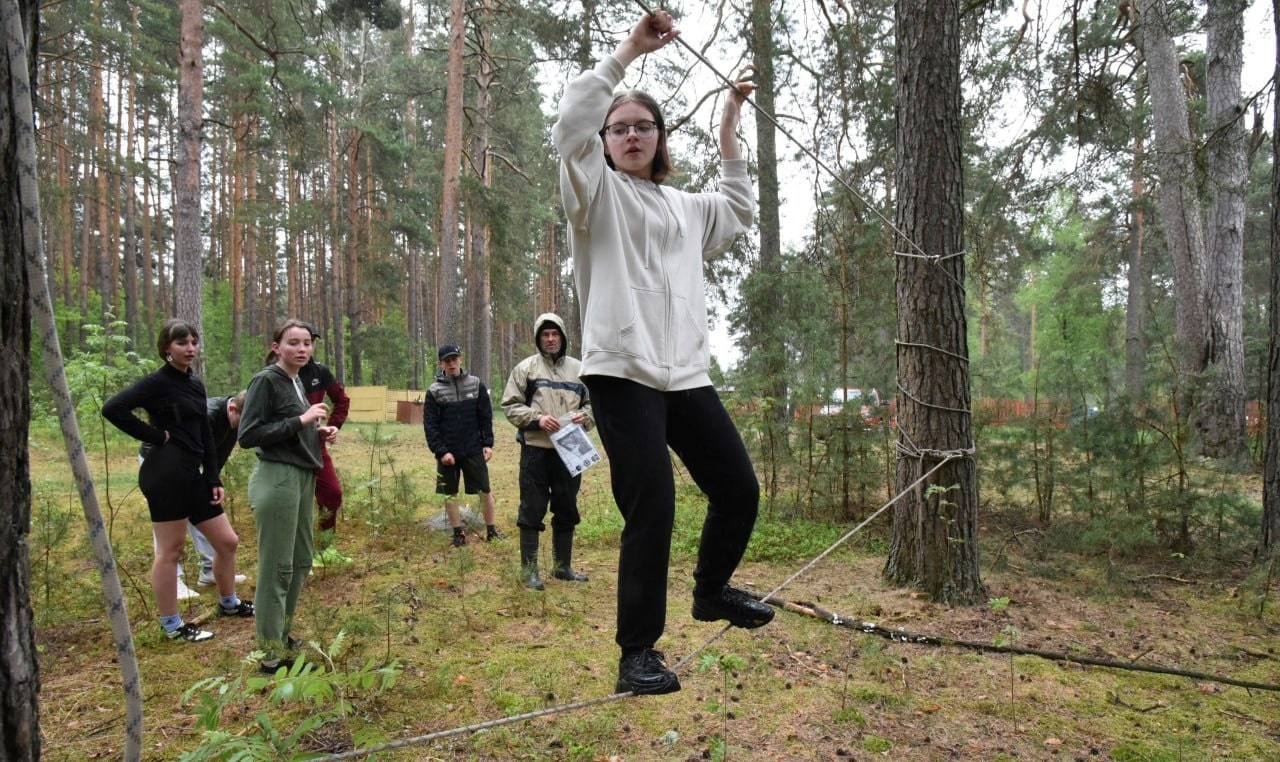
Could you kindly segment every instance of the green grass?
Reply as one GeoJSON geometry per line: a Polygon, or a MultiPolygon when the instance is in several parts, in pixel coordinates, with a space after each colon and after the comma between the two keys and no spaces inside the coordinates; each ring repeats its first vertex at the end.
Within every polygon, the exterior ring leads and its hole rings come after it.
{"type": "MultiPolygon", "coordinates": [[[[610,702],[380,755],[382,759],[556,760],[829,759],[1045,758],[1052,748],[1064,758],[1187,759],[1280,759],[1280,702],[1273,693],[1201,686],[1189,680],[890,642],[782,610],[769,627],[745,632],[692,621],[688,614],[691,575],[705,501],[686,483],[679,492],[666,636],[658,643],[672,664],[708,646],[681,674],[681,693],[610,702]]],[[[520,585],[515,525],[517,469],[512,431],[502,423],[492,473],[500,524],[511,539],[454,550],[423,522],[442,510],[419,427],[348,425],[334,453],[347,492],[337,542],[356,562],[346,568],[318,570],[305,590],[297,629],[320,647],[345,639],[333,666],[339,676],[394,662],[401,672],[393,687],[379,694],[355,690],[346,714],[302,735],[298,747],[322,754],[378,738],[407,738],[609,695],[613,691],[617,654],[613,639],[617,546],[622,524],[609,494],[607,461],[584,474],[575,564],[592,577],[585,585],[550,581],[544,594],[520,585]]],[[[813,602],[844,616],[935,635],[992,643],[1006,626],[1018,630],[1015,643],[1094,655],[1109,654],[1258,680],[1274,680],[1274,659],[1241,656],[1265,653],[1280,623],[1262,577],[1220,568],[1197,585],[1130,582],[1152,569],[1118,568],[1094,559],[1013,546],[1001,571],[983,569],[991,597],[1011,601],[1000,610],[947,608],[881,583],[887,521],[832,554],[781,593],[788,600],[813,602]]],[[[54,430],[33,426],[32,598],[39,627],[45,759],[72,760],[120,754],[122,694],[80,511],[54,430]]],[[[148,760],[172,759],[199,746],[199,703],[182,695],[201,680],[254,678],[252,623],[209,620],[218,637],[198,647],[163,640],[154,622],[149,588],[150,534],[129,441],[112,436],[110,459],[92,452],[97,475],[111,462],[111,537],[124,584],[142,673],[148,760]]],[[[849,525],[809,521],[777,513],[760,521],[737,580],[763,593],[778,584],[848,531],[849,525]]],[[[242,738],[252,735],[260,712],[278,729],[293,728],[332,705],[274,704],[269,691],[245,690],[221,709],[222,728],[242,738]]],[[[257,539],[243,491],[253,461],[249,453],[236,453],[228,470],[233,523],[242,537],[240,567],[253,578],[257,539]]],[[[183,612],[195,618],[212,610],[208,594],[183,612]]],[[[549,537],[542,544],[542,564],[549,565],[549,537]]],[[[990,528],[990,543],[1001,542],[1000,527],[990,528]]]]}

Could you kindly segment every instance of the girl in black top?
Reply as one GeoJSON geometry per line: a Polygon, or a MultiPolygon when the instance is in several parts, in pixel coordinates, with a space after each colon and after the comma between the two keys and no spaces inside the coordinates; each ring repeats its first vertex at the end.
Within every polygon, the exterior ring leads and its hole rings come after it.
{"type": "Polygon", "coordinates": [[[170,318],[157,337],[157,351],[166,364],[113,397],[103,406],[102,415],[125,433],[153,446],[139,470],[139,486],[147,501],[153,526],[156,554],[150,574],[160,622],[170,639],[198,642],[212,638],[214,634],[185,623],[178,612],[176,569],[182,554],[188,521],[200,529],[214,547],[214,576],[219,590],[222,615],[252,617],[254,609],[252,602],[237,598],[234,579],[238,537],[222,510],[224,491],[220,481],[218,455],[207,416],[205,387],[190,369],[200,348],[197,330],[185,321],[170,318]],[[149,422],[138,417],[133,410],[140,408],[147,411],[149,422]]]}

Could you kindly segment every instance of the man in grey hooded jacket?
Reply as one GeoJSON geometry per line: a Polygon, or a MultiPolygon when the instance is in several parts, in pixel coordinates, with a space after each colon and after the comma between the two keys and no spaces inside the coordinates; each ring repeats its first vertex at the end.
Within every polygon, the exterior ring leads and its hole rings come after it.
{"type": "Polygon", "coordinates": [[[543,313],[534,322],[534,338],[538,351],[517,364],[510,373],[501,402],[504,414],[517,429],[517,440],[522,444],[519,475],[520,501],[517,523],[520,529],[521,564],[526,588],[544,590],[537,563],[540,533],[545,530],[544,519],[549,506],[552,513],[553,578],[585,583],[587,576],[573,570],[571,563],[574,531],[581,518],[576,503],[582,477],[570,473],[556,451],[550,435],[572,422],[589,430],[594,424],[586,387],[579,378],[580,361],[567,355],[567,333],[562,319],[554,313],[543,313]]]}

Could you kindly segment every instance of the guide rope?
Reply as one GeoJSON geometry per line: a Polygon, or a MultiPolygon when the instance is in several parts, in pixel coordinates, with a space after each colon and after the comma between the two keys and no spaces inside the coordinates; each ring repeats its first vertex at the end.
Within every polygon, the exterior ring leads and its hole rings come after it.
{"type": "MultiPolygon", "coordinates": [[[[777,119],[749,98],[745,100],[755,111],[758,116],[762,117],[789,140],[818,166],[877,217],[922,258],[940,261],[943,257],[931,257],[902,231],[889,218],[838,174],[811,149],[780,124],[777,119]]],[[[701,53],[678,35],[674,39],[690,53],[731,90],[736,88],[736,83],[725,75],[701,53]]],[[[634,0],[648,15],[654,11],[642,0],[634,0]]]]}

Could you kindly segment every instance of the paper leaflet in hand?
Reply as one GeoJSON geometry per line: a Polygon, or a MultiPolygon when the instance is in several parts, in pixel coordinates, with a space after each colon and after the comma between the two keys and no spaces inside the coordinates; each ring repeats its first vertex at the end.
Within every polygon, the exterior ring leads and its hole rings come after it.
{"type": "Polygon", "coordinates": [[[571,475],[578,475],[594,464],[600,461],[600,456],[582,427],[575,423],[570,423],[549,435],[557,452],[571,475]]]}

